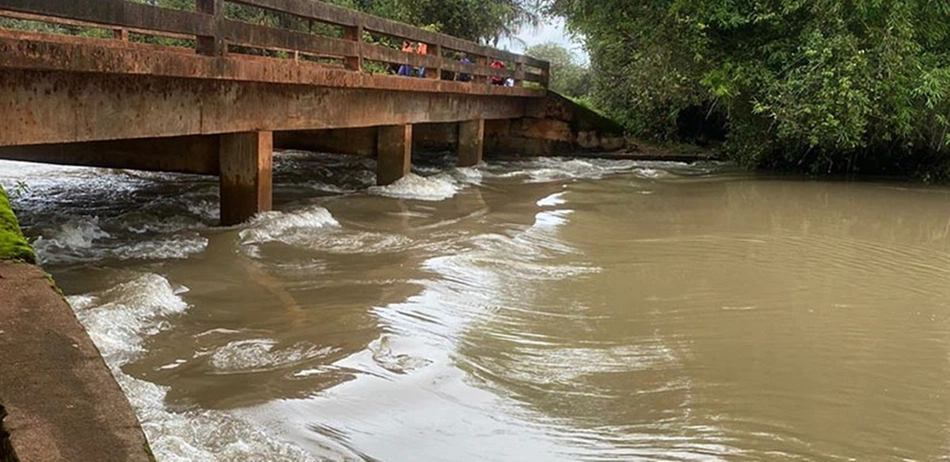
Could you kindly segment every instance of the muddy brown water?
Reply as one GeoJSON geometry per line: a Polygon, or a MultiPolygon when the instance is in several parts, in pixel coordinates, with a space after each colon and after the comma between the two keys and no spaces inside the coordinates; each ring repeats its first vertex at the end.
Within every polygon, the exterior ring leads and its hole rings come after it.
{"type": "Polygon", "coordinates": [[[132,401],[159,460],[602,461],[679,460],[950,460],[950,189],[893,183],[812,181],[748,175],[724,165],[540,159],[487,164],[477,169],[451,169],[451,160],[435,159],[394,188],[372,188],[372,161],[284,152],[277,159],[276,211],[236,228],[216,229],[216,184],[206,178],[2,163],[0,175],[42,260],[59,282],[132,401]]]}

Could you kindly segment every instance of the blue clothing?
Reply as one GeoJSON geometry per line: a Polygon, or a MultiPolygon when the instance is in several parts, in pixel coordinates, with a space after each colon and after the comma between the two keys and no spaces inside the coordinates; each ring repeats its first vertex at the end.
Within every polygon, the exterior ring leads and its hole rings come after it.
{"type": "MultiPolygon", "coordinates": [[[[467,82],[471,81],[472,77],[470,74],[464,73],[460,73],[458,77],[458,80],[463,82],[467,82]]],[[[468,57],[464,57],[459,61],[463,64],[472,64],[472,62],[468,57]]]]}
{"type": "Polygon", "coordinates": [[[406,65],[401,65],[398,70],[398,75],[411,77],[412,73],[412,71],[410,67],[406,65]]]}

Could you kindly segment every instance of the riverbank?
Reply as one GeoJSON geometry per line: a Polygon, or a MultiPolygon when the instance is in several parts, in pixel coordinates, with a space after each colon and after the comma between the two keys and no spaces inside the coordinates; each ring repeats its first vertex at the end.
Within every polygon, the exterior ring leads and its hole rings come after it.
{"type": "Polygon", "coordinates": [[[153,460],[142,430],[128,401],[86,332],[50,277],[36,264],[33,250],[22,234],[6,194],[0,188],[0,301],[0,351],[4,352],[0,366],[0,462],[29,461],[88,460],[145,461],[153,460]]]}

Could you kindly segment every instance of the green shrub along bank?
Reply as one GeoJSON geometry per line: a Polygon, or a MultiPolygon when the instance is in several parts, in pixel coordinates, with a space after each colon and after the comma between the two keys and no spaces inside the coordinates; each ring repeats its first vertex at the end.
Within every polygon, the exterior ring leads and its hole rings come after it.
{"type": "Polygon", "coordinates": [[[31,263],[35,263],[35,255],[30,245],[22,233],[5,191],[0,186],[0,261],[5,260],[19,260],[31,263]]]}
{"type": "Polygon", "coordinates": [[[723,154],[748,167],[807,171],[811,173],[854,173],[916,176],[931,180],[950,180],[950,2],[922,0],[776,0],[741,2],[718,0],[653,0],[641,3],[623,0],[550,0],[547,13],[566,17],[569,28],[584,35],[591,60],[593,83],[592,98],[600,108],[625,125],[636,136],[661,140],[722,141],[723,154]]]}

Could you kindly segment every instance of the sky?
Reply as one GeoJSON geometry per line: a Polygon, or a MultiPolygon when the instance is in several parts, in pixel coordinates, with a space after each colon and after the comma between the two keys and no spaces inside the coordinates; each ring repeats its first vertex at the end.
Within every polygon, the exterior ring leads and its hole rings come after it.
{"type": "Polygon", "coordinates": [[[584,63],[588,63],[588,57],[579,41],[573,40],[569,35],[565,28],[563,19],[555,19],[545,18],[543,23],[536,28],[527,28],[519,33],[515,40],[500,43],[501,47],[516,52],[523,52],[526,47],[548,42],[553,42],[559,44],[572,51],[573,51],[579,62],[584,63]]]}

